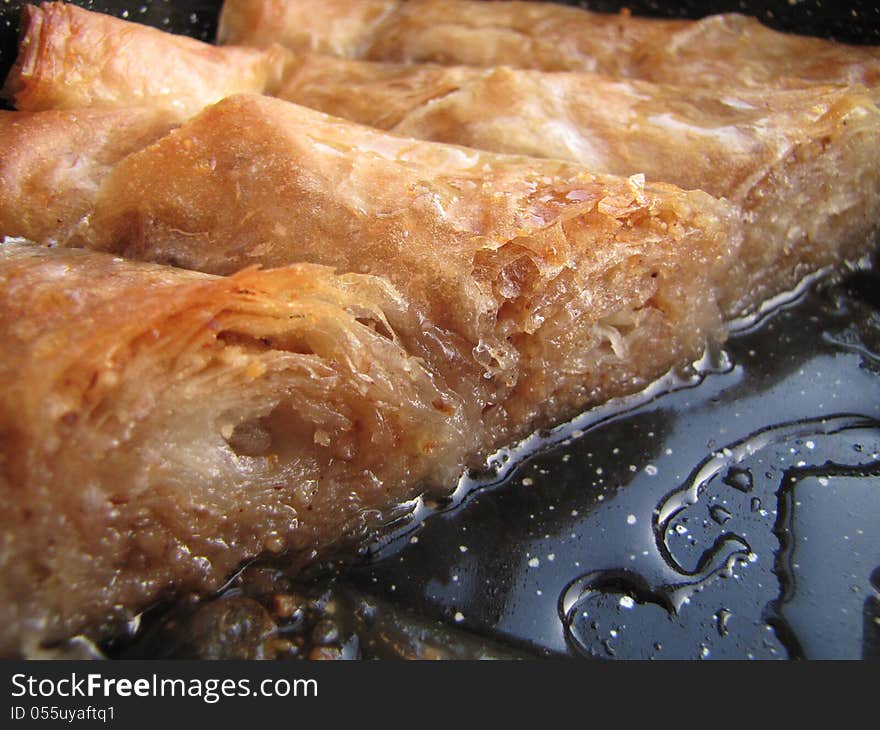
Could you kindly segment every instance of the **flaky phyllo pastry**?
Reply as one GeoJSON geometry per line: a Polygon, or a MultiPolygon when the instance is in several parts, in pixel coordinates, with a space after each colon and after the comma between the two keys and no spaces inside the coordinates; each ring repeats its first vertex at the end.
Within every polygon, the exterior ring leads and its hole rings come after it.
{"type": "Polygon", "coordinates": [[[37,113],[0,111],[0,147],[4,151],[0,160],[0,236],[22,237],[48,244],[63,243],[68,239],[83,217],[91,211],[99,183],[117,163],[132,152],[140,150],[161,137],[176,126],[176,115],[151,108],[123,108],[119,109],[83,109],[75,111],[48,111],[37,113]]]}
{"type": "Polygon", "coordinates": [[[336,276],[327,268],[303,264],[272,271],[249,270],[224,279],[157,265],[123,261],[103,254],[6,242],[0,246],[0,331],[4,342],[0,368],[0,493],[4,507],[0,512],[0,649],[6,654],[28,649],[43,639],[59,639],[89,626],[95,634],[172,591],[215,589],[240,562],[262,552],[300,551],[305,558],[345,533],[360,535],[375,519],[375,512],[414,496],[420,484],[454,482],[465,454],[476,453],[477,441],[463,438],[467,424],[461,400],[426,363],[404,350],[395,328],[414,327],[415,312],[385,279],[354,274],[336,276]]]}
{"type": "Polygon", "coordinates": [[[275,94],[300,104],[409,137],[453,143],[500,152],[570,160],[594,171],[623,175],[643,174],[650,180],[665,180],[687,189],[701,189],[737,205],[745,234],[738,265],[748,273],[748,287],[734,274],[723,300],[724,313],[732,316],[794,285],[804,273],[846,259],[857,259],[880,225],[880,111],[865,87],[813,86],[770,93],[732,86],[704,89],[606,77],[595,74],[409,64],[381,64],[306,54],[293,64],[275,94]]]}
{"type": "MultiPolygon", "coordinates": [[[[864,255],[878,222],[877,113],[870,87],[811,86],[812,80],[874,82],[873,48],[860,52],[819,42],[815,66],[788,57],[762,57],[753,79],[798,71],[765,101],[753,90],[726,88],[724,95],[576,73],[381,65],[303,56],[281,49],[215,48],[55,3],[26,11],[21,53],[5,90],[21,111],[0,113],[0,236],[28,238],[0,243],[0,493],[0,652],[15,655],[81,632],[100,639],[162,597],[216,591],[241,563],[264,554],[286,554],[295,568],[371,530],[424,491],[450,491],[465,468],[481,466],[492,451],[608,399],[633,394],[724,338],[724,319],[752,309],[814,269],[864,255]],[[374,129],[261,93],[288,97],[386,130],[374,129]],[[342,75],[359,93],[346,100],[342,75]]],[[[417,35],[379,33],[379,29],[410,27],[424,13],[473,7],[475,22],[492,14],[582,12],[520,4],[353,2],[311,5],[338,40],[322,41],[303,25],[306,45],[356,56],[398,40],[410,49],[417,35]]],[[[291,3],[228,2],[223,24],[227,36],[264,46],[266,24],[241,25],[250,12],[305,6],[291,3]]],[[[600,22],[654,40],[689,26],[617,19],[600,22]]]]}
{"type": "Polygon", "coordinates": [[[450,384],[467,381],[468,399],[501,442],[569,409],[565,403],[594,401],[647,382],[718,326],[716,297],[704,293],[729,274],[729,259],[741,241],[732,208],[706,194],[630,178],[595,175],[573,163],[502,155],[396,137],[272,98],[235,95],[209,108],[174,132],[118,164],[100,186],[93,211],[68,244],[225,275],[250,265],[276,266],[299,260],[386,277],[420,310],[423,324],[411,344],[446,369],[450,384]],[[634,364],[642,351],[665,363],[647,373],[634,364]]]}
{"type": "Polygon", "coordinates": [[[592,403],[639,390],[671,367],[699,356],[707,338],[720,338],[720,313],[714,292],[741,240],[730,207],[705,194],[632,179],[596,176],[571,163],[504,156],[394,137],[267,97],[229,98],[114,167],[99,187],[93,208],[70,243],[226,275],[253,264],[324,263],[350,276],[336,280],[326,269],[300,268],[286,290],[279,283],[294,273],[252,273],[217,279],[60,249],[48,252],[5,244],[4,324],[22,338],[10,367],[35,379],[16,378],[3,417],[9,487],[33,493],[31,524],[10,520],[3,531],[24,550],[35,525],[47,520],[64,544],[64,560],[83,560],[82,591],[74,590],[74,570],[50,560],[32,568],[16,557],[24,576],[8,586],[7,649],[23,636],[59,637],[102,619],[111,605],[135,610],[173,589],[217,587],[236,563],[269,547],[307,555],[337,542],[369,510],[391,507],[429,487],[449,489],[460,471],[509,441],[565,419],[592,403]],[[41,497],[47,490],[58,498],[91,499],[127,523],[108,538],[79,527],[64,538],[52,521],[67,512],[41,497]],[[181,537],[166,521],[181,508],[179,492],[195,481],[223,506],[192,496],[208,523],[181,537]],[[61,399],[33,425],[58,440],[26,435],[23,402],[52,402],[61,399]],[[302,290],[316,277],[340,297],[335,308],[308,304],[302,290]],[[286,523],[248,517],[232,508],[243,493],[270,516],[277,508],[286,523]],[[166,325],[153,324],[149,301],[158,281],[179,288],[154,295],[166,325]],[[72,380],[25,363],[57,357],[72,380]],[[191,289],[231,302],[187,308],[191,289]],[[151,496],[151,507],[124,509],[129,490],[151,496]],[[106,559],[105,592],[90,592],[101,555],[106,559]],[[138,519],[175,534],[152,543],[138,519]],[[290,320],[287,290],[296,295],[296,323],[290,320]],[[69,345],[99,339],[95,353],[69,345]],[[79,463],[80,477],[72,483],[67,458],[79,463]],[[275,372],[275,364],[290,362],[304,370],[275,372]],[[297,497],[304,488],[327,508],[297,497]],[[233,309],[228,326],[213,308],[233,309]],[[261,316],[284,311],[279,323],[261,316]],[[15,616],[36,617],[26,627],[15,616]]]}
{"type": "Polygon", "coordinates": [[[15,66],[4,84],[3,93],[20,110],[79,109],[87,107],[152,106],[186,117],[230,94],[246,92],[263,93],[272,90],[278,82],[290,54],[280,47],[264,49],[219,47],[62,3],[55,2],[38,5],[23,5],[20,26],[21,40],[15,66]]]}
{"type": "Polygon", "coordinates": [[[862,83],[872,86],[880,82],[880,50],[873,47],[859,47],[773,31],[752,18],[737,14],[712,15],[698,21],[648,19],[623,14],[595,13],[550,2],[487,2],[479,0],[324,0],[319,4],[306,0],[225,0],[218,33],[219,42],[266,48],[277,43],[294,50],[381,61],[430,62],[479,66],[507,66],[554,71],[587,71],[614,76],[713,88],[731,83],[764,87],[796,87],[813,83],[862,83]]]}
{"type": "MultiPolygon", "coordinates": [[[[667,181],[686,189],[701,189],[738,205],[745,238],[738,264],[750,276],[748,288],[734,275],[722,308],[730,316],[793,286],[805,272],[859,256],[878,225],[880,171],[875,152],[880,142],[880,114],[873,100],[875,90],[860,86],[802,84],[803,88],[774,90],[744,88],[731,79],[707,89],[576,72],[550,72],[503,68],[379,63],[288,52],[273,47],[265,51],[264,66],[273,72],[252,76],[249,88],[403,136],[464,145],[491,151],[569,160],[595,172],[667,181]]],[[[232,58],[214,58],[217,48],[67,5],[49,4],[28,9],[23,22],[23,49],[6,85],[18,108],[36,111],[46,106],[112,108],[130,113],[133,102],[184,120],[194,106],[206,106],[227,94],[237,66],[232,58]],[[161,85],[156,82],[155,68],[163,68],[161,85]],[[210,65],[192,61],[212,58],[210,65]],[[137,58],[157,61],[138,64],[137,58]]],[[[847,54],[837,45],[824,43],[837,54],[837,75],[845,77],[847,54]]],[[[601,20],[579,11],[551,6],[540,12],[585,15],[592,23],[601,20]]],[[[296,2],[283,5],[292,14],[300,6],[296,2]]],[[[233,54],[246,49],[227,46],[223,50],[233,54]]],[[[29,236],[13,227],[5,232],[29,236]]]]}
{"type": "MultiPolygon", "coordinates": [[[[271,186],[273,202],[260,206],[249,186],[229,169],[229,190],[201,189],[206,208],[190,207],[182,215],[214,215],[238,198],[241,212],[254,209],[252,237],[214,222],[214,240],[206,242],[200,268],[239,269],[239,260],[328,259],[346,271],[374,269],[384,275],[342,274],[311,265],[218,278],[86,252],[7,243],[0,247],[0,327],[5,342],[0,409],[3,455],[0,485],[9,508],[3,514],[2,648],[8,653],[89,627],[94,634],[171,591],[216,589],[240,561],[268,550],[308,556],[368,527],[382,512],[430,487],[448,489],[462,469],[503,442],[573,414],[589,403],[637,389],[676,363],[698,356],[706,338],[719,335],[712,283],[736,238],[724,207],[707,196],[590,178],[528,181],[522,190],[485,189],[462,173],[444,178],[442,198],[422,179],[395,212],[389,196],[366,196],[371,160],[358,171],[330,166],[326,184],[354,183],[331,202],[296,188],[297,169],[245,160],[263,167],[253,184],[271,186]],[[301,224],[298,238],[284,237],[271,208],[293,201],[294,192],[303,205],[337,206],[327,224],[346,236],[301,224]],[[481,205],[454,211],[454,226],[436,213],[453,198],[481,205]],[[368,234],[381,224],[387,235],[368,234]]],[[[180,245],[181,230],[169,216],[156,236],[131,229],[134,254],[148,255],[147,240],[162,242],[154,257],[194,263],[194,249],[180,245]]],[[[231,99],[210,112],[239,120],[262,136],[275,128],[257,129],[247,106],[282,101],[231,99]]],[[[228,158],[215,149],[217,166],[230,165],[238,155],[222,128],[209,124],[166,139],[196,150],[197,135],[213,128],[227,140],[228,158]]],[[[138,219],[110,204],[107,214],[121,221],[138,219]]],[[[180,160],[180,171],[204,169],[197,160],[180,160]]]]}

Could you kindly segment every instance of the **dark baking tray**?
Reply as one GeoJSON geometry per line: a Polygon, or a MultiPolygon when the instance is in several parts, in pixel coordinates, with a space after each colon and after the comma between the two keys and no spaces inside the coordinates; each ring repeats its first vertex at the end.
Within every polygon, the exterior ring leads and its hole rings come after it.
{"type": "MultiPolygon", "coordinates": [[[[582,656],[636,658],[880,658],[880,324],[880,279],[874,266],[835,280],[819,279],[751,324],[741,326],[721,352],[712,353],[697,367],[668,380],[664,391],[640,404],[603,407],[495,459],[496,470],[465,478],[449,502],[421,507],[417,515],[337,568],[316,574],[315,584],[337,596],[336,606],[360,602],[351,615],[361,616],[365,605],[393,617],[407,636],[428,636],[452,655],[582,656]]],[[[633,13],[694,17],[720,11],[747,12],[778,28],[860,43],[880,43],[880,10],[871,3],[783,2],[626,2],[633,13]]],[[[213,37],[219,2],[82,2],[78,4],[203,39],[213,37]]],[[[103,648],[110,656],[217,655],[162,632],[194,609],[177,605],[149,611],[132,637],[103,648]]],[[[0,4],[0,67],[4,73],[14,58],[18,3],[0,4]]],[[[618,10],[621,2],[581,3],[597,10],[618,10]]],[[[237,596],[256,590],[240,580],[230,590],[237,596]]],[[[303,582],[297,591],[318,590],[303,582]]]]}

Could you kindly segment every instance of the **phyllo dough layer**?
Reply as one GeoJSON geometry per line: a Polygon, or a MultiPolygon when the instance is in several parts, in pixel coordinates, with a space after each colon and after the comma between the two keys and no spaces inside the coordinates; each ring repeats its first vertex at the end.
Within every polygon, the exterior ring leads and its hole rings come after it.
{"type": "Polygon", "coordinates": [[[505,65],[535,69],[583,71],[708,87],[727,84],[793,86],[815,83],[862,83],[873,86],[880,82],[880,50],[776,32],[752,18],[736,14],[710,16],[699,21],[654,19],[591,12],[550,2],[492,2],[472,0],[323,0],[318,11],[309,0],[225,0],[218,33],[220,42],[264,47],[276,42],[293,49],[383,61],[421,61],[480,66],[505,65]]]}
{"type": "Polygon", "coordinates": [[[79,109],[84,107],[147,106],[163,108],[183,119],[230,94],[244,92],[266,93],[280,78],[290,55],[282,48],[259,50],[248,48],[219,47],[61,2],[22,6],[19,53],[2,91],[18,110],[79,109]]]}
{"type": "Polygon", "coordinates": [[[165,595],[215,590],[242,561],[264,552],[294,551],[304,559],[376,523],[378,513],[416,495],[424,486],[452,486],[476,442],[466,437],[460,401],[425,364],[402,349],[393,325],[413,317],[402,297],[384,280],[362,275],[336,276],[323,266],[299,265],[271,271],[250,270],[220,278],[83,251],[7,243],[0,245],[0,381],[0,572],[0,650],[5,656],[88,628],[95,637],[165,595]]]}
{"type": "Polygon", "coordinates": [[[0,236],[21,237],[46,243],[64,243],[83,217],[91,211],[99,184],[114,165],[127,155],[143,148],[165,134],[175,126],[175,115],[151,108],[123,108],[119,109],[85,109],[73,111],[16,112],[0,111],[0,228],[0,236]]]}
{"type": "MultiPolygon", "coordinates": [[[[750,90],[728,83],[704,89],[583,73],[415,64],[385,64],[310,54],[290,55],[275,82],[259,90],[333,114],[409,137],[460,144],[492,151],[571,160],[594,172],[631,176],[637,174],[727,198],[739,207],[746,237],[738,261],[729,270],[720,299],[725,316],[735,316],[794,286],[805,273],[862,256],[870,247],[880,219],[880,168],[875,151],[880,141],[880,112],[866,87],[812,86],[801,89],[750,90]]],[[[100,68],[108,57],[160,58],[168,67],[160,94],[151,63],[127,64],[125,77],[102,75],[96,104],[129,105],[134,87],[142,103],[165,109],[194,108],[224,95],[227,73],[218,69],[234,59],[218,60],[213,76],[203,75],[197,91],[188,83],[190,46],[181,47],[174,36],[79,9],[75,17],[85,36],[104,35],[101,46],[80,46],[62,23],[29,24],[25,42],[35,27],[51,50],[36,62],[27,78],[20,75],[15,82],[26,100],[29,86],[38,82],[48,98],[91,98],[94,81],[76,72],[81,64],[100,68]],[[104,33],[107,24],[125,26],[126,33],[104,33]]],[[[31,147],[16,149],[23,166],[31,147]]],[[[345,29],[374,21],[348,19],[345,29]]]]}
{"type": "Polygon", "coordinates": [[[466,401],[485,416],[497,444],[551,419],[557,422],[590,403],[638,389],[680,359],[698,353],[706,335],[718,331],[717,282],[728,273],[741,238],[733,209],[706,194],[632,179],[593,175],[580,166],[561,161],[497,155],[459,147],[399,138],[268,97],[236,96],[215,105],[152,146],[123,160],[103,183],[87,226],[80,229],[76,244],[223,275],[255,263],[272,266],[298,260],[326,264],[338,270],[385,275],[420,309],[424,323],[406,339],[410,348],[445,364],[450,385],[468,383],[466,401]]]}
{"type": "Polygon", "coordinates": [[[866,89],[823,86],[768,92],[731,87],[699,89],[580,73],[530,71],[508,68],[486,69],[415,64],[384,64],[305,54],[290,71],[276,95],[319,110],[410,137],[465,145],[488,150],[570,160],[594,171],[622,175],[644,173],[649,180],[665,180],[686,189],[700,189],[738,204],[745,227],[745,239],[737,267],[730,272],[722,298],[725,315],[734,316],[793,286],[807,272],[864,255],[870,248],[880,222],[880,112],[866,89]]]}

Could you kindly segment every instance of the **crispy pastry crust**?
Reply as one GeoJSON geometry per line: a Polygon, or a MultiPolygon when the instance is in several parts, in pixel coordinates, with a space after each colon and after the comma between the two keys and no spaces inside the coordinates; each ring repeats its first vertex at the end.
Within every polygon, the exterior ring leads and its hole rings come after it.
{"type": "Polygon", "coordinates": [[[86,107],[146,106],[163,108],[183,119],[230,94],[241,92],[266,92],[279,78],[290,54],[279,48],[256,49],[227,47],[221,48],[99,13],[94,13],[66,3],[56,2],[22,6],[19,56],[1,92],[20,110],[75,109],[86,107]]]}
{"type": "MultiPolygon", "coordinates": [[[[9,509],[0,519],[4,580],[0,585],[0,652],[22,651],[83,629],[98,635],[168,592],[213,590],[242,561],[264,552],[294,551],[306,560],[346,536],[363,534],[386,511],[427,487],[448,488],[462,469],[494,448],[611,397],[636,391],[669,368],[698,355],[708,338],[721,338],[720,307],[729,307],[730,278],[739,270],[758,277],[758,263],[744,258],[736,209],[703,193],[587,172],[572,161],[528,159],[397,138],[266,97],[232,96],[151,144],[153,132],[89,138],[70,189],[91,192],[58,209],[64,238],[70,243],[232,276],[221,278],[89,252],[0,245],[0,379],[0,490],[9,509]],[[280,265],[308,261],[274,271],[236,270],[251,264],[280,265]],[[317,263],[355,274],[336,275],[317,263]]],[[[811,206],[809,179],[798,177],[826,148],[848,151],[828,164],[849,171],[863,148],[840,130],[872,114],[866,102],[830,94],[819,118],[828,130],[787,151],[785,165],[767,168],[763,190],[799,190],[811,206]]],[[[388,21],[390,3],[361,4],[357,22],[340,25],[338,47],[349,48],[366,12],[376,29],[388,21]]],[[[854,216],[846,188],[825,198],[839,224],[854,216]]],[[[775,271],[794,276],[806,259],[800,243],[775,271]]],[[[32,117],[49,139],[73,117],[32,117]]],[[[23,157],[5,168],[13,181],[31,173],[23,157]]],[[[758,301],[766,285],[747,277],[746,301],[758,301]]],[[[131,111],[133,130],[147,119],[131,111]]],[[[125,101],[109,89],[106,103],[125,101]]],[[[454,98],[452,88],[429,98],[454,98]]],[[[35,159],[49,160],[50,143],[35,159]]]]}
{"type": "MultiPolygon", "coordinates": [[[[571,160],[593,171],[625,175],[644,173],[649,180],[666,180],[687,189],[702,189],[740,205],[746,239],[739,262],[726,278],[721,300],[724,314],[732,317],[793,286],[804,273],[862,255],[874,239],[880,196],[875,150],[880,132],[879,114],[867,89],[818,86],[770,93],[725,84],[705,90],[590,74],[412,64],[383,64],[303,54],[287,63],[284,81],[271,90],[278,96],[405,136],[461,144],[488,150],[571,160]]],[[[167,94],[142,98],[161,108],[197,103],[193,95],[176,101],[175,94],[187,92],[189,58],[198,42],[180,46],[177,37],[77,9],[76,20],[84,37],[105,36],[104,44],[89,58],[89,67],[102,68],[107,57],[161,58],[173,70],[165,79],[167,94]],[[106,24],[129,26],[126,33],[106,34],[106,24]]],[[[88,98],[93,79],[82,79],[76,66],[87,61],[62,25],[57,23],[52,49],[33,70],[34,77],[44,79],[47,96],[88,98]],[[66,72],[61,71],[72,57],[78,61],[66,72]]],[[[148,89],[154,76],[152,63],[128,64],[125,77],[102,76],[102,103],[127,104],[130,87],[148,89]]],[[[378,27],[390,5],[348,2],[340,26],[328,25],[328,32],[344,36],[367,26],[378,27]]],[[[202,102],[224,95],[226,72],[203,77],[199,92],[202,102]]],[[[280,27],[272,20],[278,12],[300,12],[296,2],[261,9],[268,27],[280,27]]],[[[602,22],[620,21],[612,16],[598,16],[602,22]]],[[[341,12],[330,3],[321,12],[341,12]]],[[[25,160],[28,146],[14,153],[25,160]]],[[[205,54],[216,50],[201,43],[205,54]]]]}
{"type": "Polygon", "coordinates": [[[124,160],[103,183],[93,214],[73,243],[223,275],[255,263],[272,266],[292,261],[322,263],[341,270],[386,275],[423,313],[425,328],[403,336],[410,350],[449,364],[444,373],[452,388],[463,382],[472,390],[464,397],[490,424],[491,444],[498,445],[541,424],[567,417],[588,404],[637,389],[681,359],[700,351],[706,334],[718,331],[715,283],[728,269],[741,240],[733,209],[703,193],[588,173],[580,166],[560,161],[496,155],[464,148],[399,138],[268,97],[236,96],[215,105],[151,147],[124,160]]]}
{"type": "Polygon", "coordinates": [[[347,536],[360,535],[401,502],[427,488],[450,489],[463,468],[537,427],[552,425],[599,401],[638,390],[671,367],[699,356],[707,339],[723,337],[713,287],[737,251],[739,236],[731,208],[703,193],[591,174],[567,162],[503,156],[395,137],[269,97],[235,95],[117,164],[101,184],[94,207],[77,228],[74,243],[221,274],[256,263],[310,262],[274,272],[245,271],[224,279],[87,252],[0,244],[0,335],[5,343],[0,375],[0,490],[10,508],[1,518],[4,581],[0,582],[0,652],[23,651],[84,629],[97,637],[166,593],[212,591],[242,561],[266,552],[290,551],[305,561],[347,536]],[[334,277],[322,262],[351,274],[334,277]]]}
{"type": "Polygon", "coordinates": [[[375,60],[490,66],[505,65],[553,71],[574,70],[697,86],[752,85],[800,86],[811,83],[862,83],[874,87],[880,80],[880,51],[776,32],[745,16],[733,14],[711,16],[699,21],[651,19],[591,12],[548,2],[489,2],[473,0],[408,0],[404,2],[377,2],[373,0],[324,0],[319,14],[308,0],[225,0],[218,37],[221,42],[264,47],[274,41],[300,51],[317,50],[338,55],[375,60]]]}
{"type": "Polygon", "coordinates": [[[804,273],[860,256],[871,250],[880,220],[880,112],[866,89],[818,86],[769,92],[730,87],[703,90],[581,73],[554,73],[506,68],[485,69],[416,64],[384,64],[304,54],[276,95],[333,114],[409,137],[466,145],[488,150],[570,160],[598,172],[626,175],[644,173],[649,180],[664,180],[688,189],[698,188],[738,204],[745,226],[745,239],[738,266],[727,279],[722,299],[725,315],[734,316],[793,286],[804,273]]]}
{"type": "Polygon", "coordinates": [[[0,236],[21,237],[52,244],[65,242],[81,219],[91,211],[99,184],[114,165],[131,152],[142,149],[171,130],[176,124],[174,114],[150,108],[124,108],[120,109],[86,109],[74,111],[16,112],[0,111],[0,222],[0,236]]]}
{"type": "Polygon", "coordinates": [[[291,550],[305,561],[345,536],[357,536],[376,523],[379,514],[416,495],[425,485],[453,485],[470,442],[464,438],[461,402],[431,371],[402,348],[391,321],[407,321],[407,305],[386,281],[363,275],[334,276],[327,268],[304,265],[219,278],[82,251],[0,243],[0,380],[0,497],[5,508],[0,513],[0,654],[24,653],[87,628],[98,637],[149,604],[171,593],[214,591],[242,561],[261,553],[291,550]]]}
{"type": "Polygon", "coordinates": [[[0,651],[19,651],[85,628],[95,636],[167,592],[210,591],[241,561],[266,551],[290,550],[308,559],[346,535],[361,534],[386,511],[426,487],[449,488],[462,468],[536,427],[556,423],[592,403],[638,390],[669,368],[699,355],[707,338],[722,337],[712,282],[726,269],[739,241],[729,208],[705,194],[590,174],[569,163],[502,156],[389,136],[266,96],[230,97],[117,166],[101,187],[95,211],[78,230],[79,243],[224,274],[251,263],[324,262],[354,274],[338,277],[313,264],[219,278],[89,253],[8,243],[0,246],[0,336],[6,344],[0,377],[0,487],[10,508],[1,519],[4,579],[0,586],[0,651]]]}
{"type": "Polygon", "coordinates": [[[224,2],[218,28],[218,40],[224,44],[237,44],[259,47],[268,47],[275,43],[291,48],[344,56],[354,57],[363,52],[366,41],[388,14],[398,9],[398,0],[335,0],[331,2],[312,3],[309,9],[310,19],[307,24],[301,24],[304,7],[286,0],[267,0],[263,2],[224,2]],[[311,31],[312,27],[323,29],[319,35],[311,31]]]}

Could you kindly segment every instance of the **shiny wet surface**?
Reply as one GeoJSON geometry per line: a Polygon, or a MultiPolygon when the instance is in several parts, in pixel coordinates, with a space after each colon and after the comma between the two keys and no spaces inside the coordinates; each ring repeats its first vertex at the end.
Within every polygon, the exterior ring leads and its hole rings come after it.
{"type": "Polygon", "coordinates": [[[678,390],[592,427],[576,424],[585,433],[524,459],[500,486],[471,493],[457,509],[433,516],[381,550],[347,577],[362,590],[394,597],[395,602],[480,633],[513,638],[548,652],[623,658],[877,658],[880,647],[880,531],[880,313],[877,308],[878,277],[862,273],[837,286],[815,287],[726,343],[729,360],[695,387],[678,390]]]}
{"type": "Polygon", "coordinates": [[[675,659],[880,658],[880,423],[880,276],[860,271],[837,284],[819,282],[731,337],[723,351],[668,379],[637,403],[610,404],[493,459],[494,469],[465,478],[448,504],[419,504],[414,517],[346,563],[304,582],[286,578],[282,569],[252,566],[217,600],[147,614],[134,639],[119,643],[107,653],[118,656],[241,656],[275,658],[448,658],[553,656],[675,659]]]}

